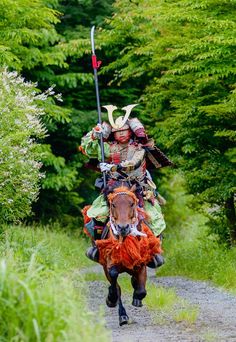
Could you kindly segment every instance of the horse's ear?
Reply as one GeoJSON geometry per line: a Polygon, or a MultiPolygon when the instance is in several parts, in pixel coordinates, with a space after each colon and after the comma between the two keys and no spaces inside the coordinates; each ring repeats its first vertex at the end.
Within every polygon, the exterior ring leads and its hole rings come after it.
{"type": "Polygon", "coordinates": [[[135,183],[131,188],[130,190],[131,192],[135,192],[137,188],[135,183]]]}

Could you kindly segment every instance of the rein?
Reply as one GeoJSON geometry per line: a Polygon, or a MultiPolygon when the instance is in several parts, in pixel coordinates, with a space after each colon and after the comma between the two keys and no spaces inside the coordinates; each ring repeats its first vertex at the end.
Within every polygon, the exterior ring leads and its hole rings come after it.
{"type": "MultiPolygon", "coordinates": [[[[138,200],[136,196],[133,192],[129,190],[125,187],[120,187],[116,189],[115,188],[114,192],[108,195],[108,200],[111,208],[112,201],[119,195],[126,195],[132,198],[137,205],[138,201],[138,200]]],[[[137,229],[139,224],[138,214],[138,210],[136,207],[136,220],[133,224],[129,224],[129,226],[131,231],[129,235],[134,236],[141,236],[145,237],[147,236],[146,234],[141,232],[137,229]]],[[[114,235],[119,236],[119,233],[113,220],[112,214],[110,208],[110,221],[109,219],[110,226],[114,235]]]]}

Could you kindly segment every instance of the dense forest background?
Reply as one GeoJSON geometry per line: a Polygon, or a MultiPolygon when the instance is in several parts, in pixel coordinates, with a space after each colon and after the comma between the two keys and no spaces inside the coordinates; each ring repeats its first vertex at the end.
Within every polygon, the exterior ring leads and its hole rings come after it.
{"type": "MultiPolygon", "coordinates": [[[[236,245],[235,186],[235,138],[236,82],[235,53],[236,37],[235,0],[128,1],[64,0],[3,0],[0,5],[0,61],[1,65],[0,88],[0,107],[1,111],[0,126],[0,163],[1,196],[0,221],[6,223],[25,221],[48,222],[58,220],[63,227],[78,228],[81,224],[81,208],[95,197],[94,181],[98,174],[85,168],[86,158],[77,151],[82,136],[97,123],[96,102],[91,63],[90,30],[92,25],[96,26],[97,57],[103,61],[99,76],[101,104],[112,104],[122,107],[131,103],[140,103],[134,113],[145,125],[149,135],[155,139],[156,143],[176,164],[175,170],[162,170],[154,174],[155,180],[162,194],[173,204],[177,193],[187,192],[190,196],[182,211],[189,205],[207,216],[208,233],[227,244],[236,245]]],[[[165,213],[171,222],[171,205],[165,213]]]]}

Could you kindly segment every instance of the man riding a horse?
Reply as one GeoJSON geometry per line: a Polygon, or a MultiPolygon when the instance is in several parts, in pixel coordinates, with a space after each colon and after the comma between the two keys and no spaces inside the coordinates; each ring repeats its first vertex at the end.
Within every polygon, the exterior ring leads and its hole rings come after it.
{"type": "MultiPolygon", "coordinates": [[[[105,228],[107,225],[109,217],[109,206],[107,194],[119,184],[130,188],[135,184],[135,195],[137,199],[137,206],[145,213],[146,223],[154,235],[158,237],[159,244],[161,234],[166,226],[160,205],[164,204],[164,199],[157,193],[155,184],[153,182],[150,174],[147,169],[147,164],[151,162],[156,168],[172,164],[164,154],[159,149],[154,146],[153,140],[148,138],[144,128],[140,121],[136,118],[129,119],[130,111],[137,105],[130,105],[122,108],[126,112],[124,117],[118,117],[114,123],[113,112],[117,107],[110,105],[104,106],[107,110],[110,124],[105,122],[101,125],[98,125],[94,128],[82,138],[80,149],[87,157],[100,159],[100,152],[99,139],[102,133],[104,141],[104,149],[106,162],[99,164],[101,171],[106,173],[107,183],[106,189],[97,197],[90,207],[86,207],[83,213],[86,219],[86,229],[90,234],[94,240],[100,240],[105,238],[105,228]]],[[[161,266],[164,262],[162,255],[158,252],[153,257],[152,261],[147,265],[153,268],[161,266]]],[[[88,249],[86,255],[94,261],[98,261],[98,250],[96,245],[88,249]]],[[[111,220],[108,225],[112,225],[111,220]]]]}

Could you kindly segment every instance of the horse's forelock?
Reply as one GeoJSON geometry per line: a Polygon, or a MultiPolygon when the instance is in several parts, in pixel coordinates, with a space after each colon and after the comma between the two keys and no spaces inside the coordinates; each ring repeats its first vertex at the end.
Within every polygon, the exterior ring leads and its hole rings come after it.
{"type": "Polygon", "coordinates": [[[117,188],[113,190],[114,191],[107,196],[109,202],[111,203],[116,196],[121,193],[123,194],[127,194],[130,198],[131,197],[137,204],[138,200],[134,192],[130,191],[131,190],[127,187],[125,186],[121,186],[117,188]]]}

